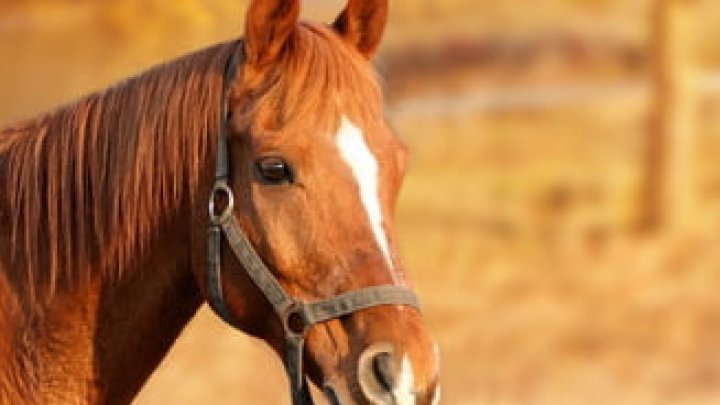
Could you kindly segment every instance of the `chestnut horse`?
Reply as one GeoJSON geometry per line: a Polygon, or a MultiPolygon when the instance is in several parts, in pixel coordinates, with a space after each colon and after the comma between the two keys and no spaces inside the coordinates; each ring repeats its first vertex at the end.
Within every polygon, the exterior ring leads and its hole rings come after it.
{"type": "Polygon", "coordinates": [[[384,122],[382,95],[370,61],[378,47],[387,18],[388,0],[351,0],[333,26],[298,22],[299,0],[253,0],[249,9],[244,40],[220,44],[168,63],[42,117],[0,132],[0,404],[126,404],[132,400],[203,302],[207,300],[224,319],[246,333],[262,339],[284,358],[294,387],[300,389],[306,376],[336,404],[430,404],[439,401],[437,350],[411,297],[393,231],[393,211],[405,168],[406,150],[384,122]],[[279,311],[271,286],[288,305],[279,311]],[[310,319],[310,310],[328,310],[327,316],[310,319]],[[208,212],[208,197],[213,201],[223,213],[208,212]],[[300,337],[293,347],[288,336],[300,337]]]}

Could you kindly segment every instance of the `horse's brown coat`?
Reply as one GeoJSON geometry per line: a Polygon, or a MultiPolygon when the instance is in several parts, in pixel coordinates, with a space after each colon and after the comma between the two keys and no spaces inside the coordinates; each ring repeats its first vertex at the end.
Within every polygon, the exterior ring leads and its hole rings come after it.
{"type": "Polygon", "coordinates": [[[128,399],[134,394],[201,301],[189,267],[189,254],[178,257],[177,252],[190,252],[188,236],[188,223],[180,219],[190,214],[190,202],[198,197],[201,179],[207,179],[219,123],[224,67],[232,48],[230,44],[223,44],[165,65],[33,121],[3,131],[0,137],[3,184],[0,211],[9,213],[0,231],[0,351],[9,354],[0,365],[0,403],[61,403],[64,394],[76,401],[83,397],[89,403],[128,399]],[[128,392],[120,393],[113,387],[121,387],[128,392]]]}
{"type": "MultiPolygon", "coordinates": [[[[89,403],[129,403],[203,301],[205,287],[206,207],[214,172],[215,151],[223,102],[223,74],[232,51],[245,54],[229,92],[232,186],[237,198],[235,213],[251,240],[289,293],[300,299],[318,299],[366,286],[388,284],[405,277],[393,235],[392,213],[405,167],[405,149],[384,123],[381,91],[367,58],[374,53],[387,17],[386,3],[378,1],[374,10],[352,0],[334,28],[298,23],[298,0],[254,1],[250,8],[245,47],[224,43],[167,64],[78,102],[0,133],[0,359],[0,404],[89,403]],[[390,240],[392,266],[388,266],[367,223],[353,175],[340,158],[334,138],[341,116],[346,116],[365,133],[365,140],[380,164],[380,201],[384,215],[383,227],[390,240]],[[253,161],[269,154],[282,156],[296,168],[297,184],[270,188],[257,182],[253,161]]],[[[348,401],[365,402],[357,377],[357,361],[362,351],[375,342],[389,342],[412,360],[418,403],[429,402],[436,385],[437,366],[427,332],[418,313],[408,308],[378,307],[315,327],[308,336],[308,371],[316,383],[342,382],[348,401]]],[[[223,279],[228,305],[245,331],[266,340],[278,353],[283,350],[282,329],[270,308],[225,248],[223,279]]]]}

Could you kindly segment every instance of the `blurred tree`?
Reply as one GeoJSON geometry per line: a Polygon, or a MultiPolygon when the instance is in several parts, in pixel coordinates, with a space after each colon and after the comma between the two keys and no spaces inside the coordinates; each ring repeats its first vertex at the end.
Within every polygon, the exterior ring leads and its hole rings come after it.
{"type": "Polygon", "coordinates": [[[656,0],[653,11],[655,60],[655,99],[654,122],[648,138],[646,206],[646,225],[656,230],[678,230],[692,222],[695,190],[694,168],[695,164],[696,125],[698,109],[696,82],[696,69],[694,47],[696,18],[695,11],[696,0],[656,0]]]}

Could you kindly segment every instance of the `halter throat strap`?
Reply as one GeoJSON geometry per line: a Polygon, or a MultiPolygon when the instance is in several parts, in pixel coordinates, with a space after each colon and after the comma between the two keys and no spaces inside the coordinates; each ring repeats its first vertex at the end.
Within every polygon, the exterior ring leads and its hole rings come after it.
{"type": "Polygon", "coordinates": [[[228,97],[229,87],[236,75],[240,54],[243,47],[238,43],[228,61],[224,78],[224,98],[218,139],[214,187],[209,200],[208,253],[208,299],[211,307],[224,321],[237,328],[241,328],[228,306],[224,295],[222,279],[222,258],[223,238],[252,281],[267,300],[283,324],[286,342],[285,365],[290,382],[292,403],[296,405],[313,404],[303,372],[304,343],[307,332],[314,325],[346,316],[361,310],[384,305],[400,305],[420,308],[419,302],[413,291],[407,288],[393,285],[373,286],[347,292],[328,299],[312,302],[306,302],[290,297],[259,255],[239,224],[234,214],[234,197],[230,184],[230,160],[228,136],[228,97]],[[222,212],[217,212],[216,203],[219,199],[225,201],[222,212]]]}

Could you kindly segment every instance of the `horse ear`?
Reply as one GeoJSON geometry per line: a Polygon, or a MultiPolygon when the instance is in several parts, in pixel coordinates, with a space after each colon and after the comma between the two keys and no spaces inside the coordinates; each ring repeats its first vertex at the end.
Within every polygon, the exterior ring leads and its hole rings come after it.
{"type": "Polygon", "coordinates": [[[345,9],[334,23],[334,27],[343,38],[349,43],[354,46],[364,55],[368,58],[372,58],[375,54],[380,44],[388,18],[388,0],[349,0],[345,9]]]}
{"type": "Polygon", "coordinates": [[[299,19],[300,11],[300,0],[252,0],[246,18],[245,46],[247,63],[256,68],[263,68],[276,60],[282,52],[288,39],[295,29],[299,19]]]}

